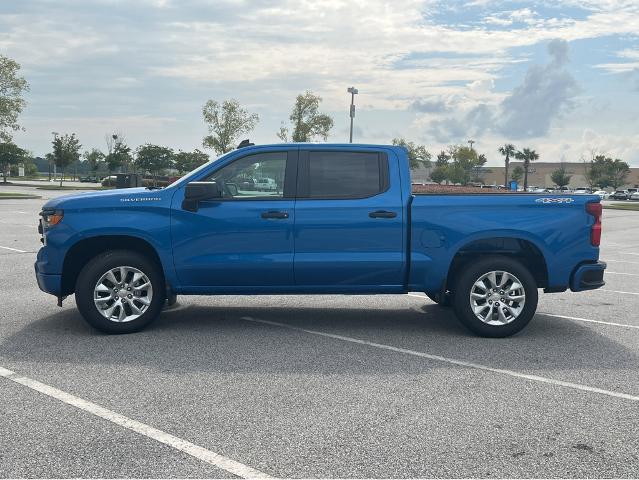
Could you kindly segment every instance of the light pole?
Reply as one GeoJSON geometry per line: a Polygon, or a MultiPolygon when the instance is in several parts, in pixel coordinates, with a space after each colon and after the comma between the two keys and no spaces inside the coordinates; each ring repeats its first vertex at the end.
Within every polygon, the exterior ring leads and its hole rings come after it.
{"type": "Polygon", "coordinates": [[[470,139],[468,141],[469,146],[470,144],[470,149],[473,150],[473,144],[476,143],[474,140],[470,139]]]}
{"type": "Polygon", "coordinates": [[[358,93],[358,89],[354,87],[348,87],[347,92],[351,94],[350,117],[350,128],[349,143],[353,143],[353,124],[355,113],[354,96],[358,93]]]}

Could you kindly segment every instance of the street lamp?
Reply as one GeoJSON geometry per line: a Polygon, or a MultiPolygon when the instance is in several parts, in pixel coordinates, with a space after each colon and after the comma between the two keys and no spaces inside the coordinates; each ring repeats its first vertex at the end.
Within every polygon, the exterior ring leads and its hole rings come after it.
{"type": "Polygon", "coordinates": [[[474,140],[470,139],[468,141],[469,146],[470,144],[470,149],[473,150],[473,144],[476,143],[474,140]]]}
{"type": "Polygon", "coordinates": [[[351,94],[350,117],[350,130],[349,143],[353,143],[353,121],[355,114],[354,96],[359,93],[357,88],[353,87],[348,87],[347,92],[351,94]]]}

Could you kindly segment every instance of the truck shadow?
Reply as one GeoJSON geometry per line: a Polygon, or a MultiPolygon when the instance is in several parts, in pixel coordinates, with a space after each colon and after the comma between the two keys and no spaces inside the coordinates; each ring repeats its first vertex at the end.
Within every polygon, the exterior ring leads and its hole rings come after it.
{"type": "Polygon", "coordinates": [[[369,309],[319,306],[264,305],[248,307],[232,300],[215,306],[200,306],[190,299],[179,308],[166,312],[148,329],[137,334],[111,336],[98,333],[86,325],[75,309],[67,309],[32,322],[10,336],[0,345],[0,356],[15,362],[121,365],[138,365],[167,372],[307,372],[325,374],[348,374],[423,373],[436,368],[460,368],[453,365],[266,324],[242,320],[246,317],[288,324],[301,328],[330,333],[501,368],[530,371],[547,369],[560,370],[615,370],[636,369],[639,365],[637,353],[614,339],[600,333],[601,328],[538,315],[522,333],[507,339],[486,339],[473,336],[459,324],[450,310],[433,304],[369,309]]]}

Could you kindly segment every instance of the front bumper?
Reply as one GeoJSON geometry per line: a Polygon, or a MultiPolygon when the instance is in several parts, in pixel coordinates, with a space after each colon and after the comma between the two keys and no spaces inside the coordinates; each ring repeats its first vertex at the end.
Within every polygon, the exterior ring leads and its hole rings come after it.
{"type": "Polygon", "coordinates": [[[573,292],[597,289],[605,285],[605,282],[603,278],[605,269],[608,265],[604,262],[599,261],[594,263],[583,264],[576,268],[572,276],[570,288],[573,292]]]}
{"type": "Polygon", "coordinates": [[[37,282],[39,287],[43,292],[51,294],[57,296],[61,296],[62,287],[61,289],[62,276],[59,274],[46,274],[39,272],[38,267],[38,262],[34,265],[37,282]]]}

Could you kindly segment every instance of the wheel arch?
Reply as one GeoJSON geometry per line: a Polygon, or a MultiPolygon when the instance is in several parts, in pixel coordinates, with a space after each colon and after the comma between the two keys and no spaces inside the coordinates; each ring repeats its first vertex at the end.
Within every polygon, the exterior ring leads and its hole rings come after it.
{"type": "Polygon", "coordinates": [[[458,275],[468,263],[483,257],[497,255],[518,260],[531,272],[539,288],[546,288],[549,284],[549,276],[547,260],[541,247],[530,239],[518,236],[504,236],[499,235],[495,236],[474,239],[466,242],[455,251],[450,263],[444,287],[443,292],[451,290],[454,286],[458,275]]]}
{"type": "Polygon", "coordinates": [[[82,239],[74,244],[68,251],[65,256],[63,264],[61,281],[62,295],[67,295],[74,293],[77,277],[84,266],[90,260],[101,253],[111,250],[126,250],[136,252],[155,262],[159,267],[162,274],[165,278],[165,271],[160,257],[155,247],[147,240],[137,236],[131,235],[99,235],[82,239]]]}

